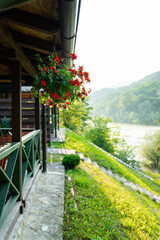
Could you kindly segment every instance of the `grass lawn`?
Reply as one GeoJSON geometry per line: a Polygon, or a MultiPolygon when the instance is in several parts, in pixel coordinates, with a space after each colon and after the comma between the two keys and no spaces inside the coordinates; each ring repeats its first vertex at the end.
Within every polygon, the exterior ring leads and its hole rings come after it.
{"type": "Polygon", "coordinates": [[[153,181],[150,180],[146,178],[134,171],[121,164],[107,154],[103,152],[88,142],[86,139],[79,135],[71,131],[66,130],[66,142],[62,144],[58,143],[55,144],[56,147],[60,148],[75,149],[77,153],[78,152],[82,152],[86,157],[90,157],[92,161],[93,161],[97,162],[100,166],[104,166],[107,169],[111,169],[112,172],[124,177],[129,181],[131,181],[136,184],[137,184],[141,187],[153,192],[154,194],[159,195],[160,195],[160,182],[159,184],[160,178],[160,174],[158,174],[159,177],[155,178],[152,176],[153,177],[153,181]]]}
{"type": "Polygon", "coordinates": [[[76,240],[85,239],[99,240],[104,239],[110,240],[111,239],[115,240],[124,239],[139,239],[146,240],[153,239],[157,240],[160,235],[160,212],[159,205],[138,193],[136,193],[100,171],[91,165],[86,163],[82,163],[74,170],[67,171],[67,175],[71,176],[71,181],[66,180],[65,195],[65,206],[64,229],[64,239],[76,240]],[[71,188],[73,188],[75,192],[75,196],[71,196],[71,188]],[[77,205],[77,210],[75,207],[75,202],[77,205]]]}
{"type": "MultiPolygon", "coordinates": [[[[71,181],[66,179],[65,194],[64,236],[64,239],[77,240],[111,240],[138,239],[147,240],[151,239],[160,240],[160,204],[155,202],[145,195],[139,192],[135,191],[109,176],[103,173],[98,169],[87,163],[81,163],[76,169],[67,171],[66,174],[71,177],[71,181]],[[71,188],[73,188],[75,192],[74,198],[71,193],[71,188]],[[74,206],[76,202],[77,208],[74,206]]],[[[160,195],[160,176],[151,174],[154,181],[145,178],[141,175],[126,167],[119,163],[114,159],[91,144],[81,136],[78,135],[73,132],[66,130],[66,142],[62,144],[57,143],[53,145],[59,148],[75,149],[78,152],[82,152],[84,156],[89,157],[100,165],[124,177],[128,180],[158,195],[160,195]]]]}

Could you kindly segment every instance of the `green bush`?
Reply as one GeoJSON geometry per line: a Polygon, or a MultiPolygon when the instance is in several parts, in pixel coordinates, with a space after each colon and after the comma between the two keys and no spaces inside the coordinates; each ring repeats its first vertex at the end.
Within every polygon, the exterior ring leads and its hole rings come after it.
{"type": "Polygon", "coordinates": [[[80,163],[80,157],[77,155],[69,154],[71,155],[67,155],[63,158],[62,163],[65,167],[65,169],[72,169],[80,163]]]}

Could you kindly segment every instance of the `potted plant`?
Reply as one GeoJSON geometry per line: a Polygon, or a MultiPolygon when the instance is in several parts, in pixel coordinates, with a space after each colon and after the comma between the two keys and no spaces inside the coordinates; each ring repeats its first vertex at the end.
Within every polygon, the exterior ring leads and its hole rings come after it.
{"type": "MultiPolygon", "coordinates": [[[[9,133],[9,130],[1,130],[0,135],[0,145],[4,145],[6,143],[11,143],[12,141],[12,137],[9,133]],[[3,137],[2,135],[3,133],[3,137]]],[[[10,125],[9,120],[5,115],[4,118],[2,120],[1,124],[1,128],[10,128],[10,125]]]]}
{"type": "Polygon", "coordinates": [[[90,82],[89,73],[83,71],[83,66],[79,66],[77,70],[73,61],[78,57],[73,53],[71,53],[70,56],[72,60],[72,65],[73,66],[69,67],[63,63],[63,59],[59,59],[58,55],[48,55],[49,64],[47,66],[42,59],[38,53],[37,56],[38,64],[38,68],[39,72],[35,76],[35,78],[32,90],[34,98],[39,98],[40,103],[45,104],[52,106],[56,103],[61,109],[61,107],[65,109],[70,106],[71,102],[77,99],[81,99],[83,101],[88,94],[91,90],[86,91],[85,84],[90,82]]]}

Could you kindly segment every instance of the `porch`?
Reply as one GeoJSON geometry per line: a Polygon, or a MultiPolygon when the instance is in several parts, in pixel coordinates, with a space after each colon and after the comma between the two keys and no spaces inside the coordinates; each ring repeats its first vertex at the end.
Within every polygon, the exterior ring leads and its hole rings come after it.
{"type": "MultiPolygon", "coordinates": [[[[46,172],[48,167],[46,157],[46,145],[48,141],[46,120],[48,115],[50,123],[49,113],[46,112],[46,106],[40,103],[36,98],[31,109],[27,106],[28,113],[24,113],[23,103],[24,99],[22,96],[22,86],[33,86],[34,77],[38,70],[35,54],[39,52],[42,57],[46,59],[44,63],[48,64],[47,56],[52,53],[64,58],[64,62],[70,65],[70,53],[75,51],[76,38],[80,8],[80,0],[69,1],[59,0],[50,0],[46,1],[40,0],[31,1],[29,0],[21,1],[19,0],[14,3],[10,0],[0,2],[0,95],[0,99],[2,103],[0,107],[0,119],[7,114],[12,128],[3,130],[11,132],[12,136],[11,142],[2,138],[3,145],[0,151],[0,239],[8,239],[19,217],[26,210],[28,197],[31,189],[38,176],[42,171],[47,182],[46,172]],[[30,119],[34,116],[31,126],[26,130],[23,125],[27,118],[30,119]],[[9,111],[7,112],[5,102],[10,102],[9,111]],[[28,131],[24,136],[23,130],[28,131]]],[[[59,175],[57,174],[54,179],[55,184],[59,175]]],[[[55,129],[58,124],[55,117],[55,129]]],[[[52,132],[53,124],[48,131],[52,132]]],[[[47,176],[55,175],[49,172],[47,176]]],[[[56,166],[53,165],[54,171],[56,171],[56,166]]],[[[48,172],[52,171],[49,167],[48,172]]]]}

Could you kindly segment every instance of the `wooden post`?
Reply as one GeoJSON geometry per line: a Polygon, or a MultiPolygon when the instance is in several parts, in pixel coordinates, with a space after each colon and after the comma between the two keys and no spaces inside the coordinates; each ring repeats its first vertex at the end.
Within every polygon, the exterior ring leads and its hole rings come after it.
{"type": "Polygon", "coordinates": [[[40,111],[40,105],[39,100],[37,97],[35,100],[35,129],[40,129],[41,127],[40,111]]]}
{"type": "Polygon", "coordinates": [[[43,103],[42,105],[42,142],[43,158],[43,172],[46,172],[46,167],[47,169],[46,163],[47,165],[46,154],[46,107],[43,103]]]}
{"type": "Polygon", "coordinates": [[[54,122],[53,116],[54,112],[53,113],[53,108],[51,108],[51,132],[53,135],[54,122]]]}
{"type": "Polygon", "coordinates": [[[59,108],[57,109],[58,113],[58,131],[59,129],[59,108]]]}
{"type": "Polygon", "coordinates": [[[54,112],[55,120],[54,118],[55,122],[54,120],[55,126],[55,138],[57,138],[57,107],[55,103],[54,108],[54,112]]]}
{"type": "Polygon", "coordinates": [[[20,201],[22,201],[22,110],[21,112],[22,106],[21,87],[21,65],[19,61],[15,60],[13,60],[11,65],[12,79],[12,142],[20,142],[19,161],[17,164],[17,171],[16,183],[17,187],[20,192],[19,202],[20,201]]]}

